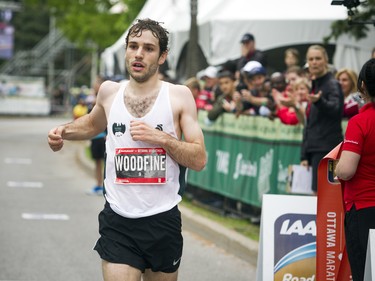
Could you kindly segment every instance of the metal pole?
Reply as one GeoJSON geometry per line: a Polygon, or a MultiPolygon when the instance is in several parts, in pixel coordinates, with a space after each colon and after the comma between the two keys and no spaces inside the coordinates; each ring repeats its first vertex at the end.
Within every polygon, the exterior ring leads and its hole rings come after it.
{"type": "Polygon", "coordinates": [[[95,43],[92,44],[93,46],[91,60],[91,88],[94,84],[98,73],[98,45],[95,43]]]}

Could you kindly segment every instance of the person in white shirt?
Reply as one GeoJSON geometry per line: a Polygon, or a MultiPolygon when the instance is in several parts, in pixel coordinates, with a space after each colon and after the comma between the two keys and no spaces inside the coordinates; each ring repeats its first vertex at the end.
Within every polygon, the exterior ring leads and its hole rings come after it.
{"type": "Polygon", "coordinates": [[[207,161],[203,134],[198,122],[195,102],[189,89],[185,86],[172,84],[158,79],[158,67],[165,62],[168,52],[168,32],[156,21],[146,19],[137,21],[130,29],[126,38],[125,63],[130,80],[122,83],[106,81],[100,87],[96,104],[90,113],[70,123],[51,129],[48,135],[49,145],[54,152],[62,149],[65,140],[76,140],[89,139],[107,128],[106,153],[107,151],[104,185],[106,204],[99,216],[99,231],[101,235],[95,247],[102,259],[103,280],[110,281],[119,280],[176,281],[182,253],[181,216],[177,206],[181,200],[179,179],[181,167],[201,171],[205,166],[207,161]]]}

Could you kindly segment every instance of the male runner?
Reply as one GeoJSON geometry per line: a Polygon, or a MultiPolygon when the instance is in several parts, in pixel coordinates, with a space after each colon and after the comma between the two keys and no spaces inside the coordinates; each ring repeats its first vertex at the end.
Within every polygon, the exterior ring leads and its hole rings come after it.
{"type": "Polygon", "coordinates": [[[176,281],[182,253],[181,217],[177,205],[181,200],[179,193],[179,165],[198,171],[203,169],[206,163],[206,155],[203,134],[197,120],[196,106],[192,94],[186,86],[172,84],[158,80],[158,67],[166,61],[168,50],[168,32],[156,21],[146,19],[137,21],[130,29],[126,39],[125,63],[131,80],[121,83],[106,81],[101,85],[96,105],[90,113],[68,124],[62,125],[51,130],[48,135],[48,141],[53,152],[62,149],[65,140],[75,140],[90,139],[107,128],[106,152],[107,152],[104,184],[106,204],[99,216],[99,227],[100,237],[95,247],[102,259],[103,276],[105,281],[140,281],[142,276],[144,281],[176,281]]]}

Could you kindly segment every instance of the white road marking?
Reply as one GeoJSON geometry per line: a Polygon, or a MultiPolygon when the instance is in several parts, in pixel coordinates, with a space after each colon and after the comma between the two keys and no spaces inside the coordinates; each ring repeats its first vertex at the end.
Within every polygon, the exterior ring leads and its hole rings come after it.
{"type": "Polygon", "coordinates": [[[8,181],[7,184],[8,187],[12,187],[27,188],[41,188],[43,187],[43,183],[41,182],[30,182],[26,181],[24,182],[8,181]]]}
{"type": "Polygon", "coordinates": [[[22,213],[22,218],[28,220],[69,220],[69,216],[65,214],[53,214],[35,213],[22,213]]]}
{"type": "Polygon", "coordinates": [[[19,164],[28,165],[32,164],[32,159],[28,158],[5,158],[4,161],[7,164],[19,164]]]}

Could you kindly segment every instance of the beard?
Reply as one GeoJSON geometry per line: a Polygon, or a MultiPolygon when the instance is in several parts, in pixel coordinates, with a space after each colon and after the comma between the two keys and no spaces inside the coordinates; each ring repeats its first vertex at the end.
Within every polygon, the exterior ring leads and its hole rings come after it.
{"type": "Polygon", "coordinates": [[[141,83],[148,81],[150,77],[151,77],[157,73],[158,69],[158,64],[151,64],[146,73],[142,74],[137,72],[133,72],[129,61],[126,61],[126,69],[129,74],[131,78],[133,78],[136,82],[141,83]]]}

